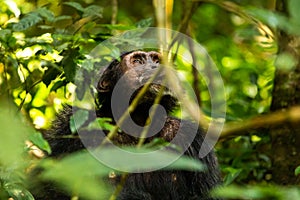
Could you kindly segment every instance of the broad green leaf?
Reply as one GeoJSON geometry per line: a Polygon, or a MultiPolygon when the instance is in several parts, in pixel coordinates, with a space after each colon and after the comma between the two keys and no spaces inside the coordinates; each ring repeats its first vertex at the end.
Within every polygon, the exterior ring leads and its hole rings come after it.
{"type": "Polygon", "coordinates": [[[0,108],[1,112],[0,119],[0,125],[1,129],[0,134],[1,134],[0,147],[0,163],[5,166],[14,163],[22,162],[22,153],[24,153],[25,141],[27,137],[32,130],[24,124],[21,118],[14,105],[2,101],[0,103],[0,108]]]}
{"type": "Polygon", "coordinates": [[[82,125],[87,121],[89,116],[89,112],[87,110],[83,110],[81,109],[77,111],[76,111],[72,117],[71,115],[70,122],[70,129],[72,133],[76,133],[79,128],[81,128],[82,125]]]}
{"type": "Polygon", "coordinates": [[[298,166],[295,170],[295,174],[297,177],[300,173],[300,166],[298,166]]]}
{"type": "Polygon", "coordinates": [[[36,132],[32,133],[29,137],[29,140],[34,144],[41,149],[45,151],[49,154],[51,154],[51,149],[49,143],[45,140],[40,132],[36,132]]]}
{"type": "Polygon", "coordinates": [[[77,48],[74,49],[68,49],[70,50],[66,51],[67,55],[63,58],[62,63],[65,74],[67,80],[71,82],[74,82],[74,80],[76,73],[78,65],[77,66],[76,60],[77,60],[79,55],[80,55],[78,51],[80,50],[77,48]]]}
{"type": "Polygon", "coordinates": [[[37,13],[45,19],[50,22],[53,22],[55,18],[54,13],[48,9],[44,7],[40,8],[39,7],[36,11],[37,13]]]}
{"type": "Polygon", "coordinates": [[[153,23],[153,18],[146,18],[148,19],[144,19],[136,23],[136,27],[139,28],[145,28],[150,27],[153,23]]]}
{"type": "Polygon", "coordinates": [[[250,14],[259,19],[263,22],[274,28],[280,28],[286,30],[290,29],[289,28],[289,22],[288,24],[289,19],[283,15],[282,14],[273,12],[274,11],[260,9],[256,8],[252,8],[247,10],[250,14]]]}
{"type": "Polygon", "coordinates": [[[6,41],[11,35],[11,33],[12,31],[8,29],[1,29],[0,32],[0,39],[4,41],[6,41]]]}
{"type": "Polygon", "coordinates": [[[228,167],[223,170],[228,172],[228,173],[226,177],[224,179],[224,185],[228,185],[232,183],[241,173],[244,170],[240,169],[236,169],[231,167],[228,167]]]}
{"type": "Polygon", "coordinates": [[[89,6],[85,8],[84,7],[83,13],[83,17],[94,16],[96,16],[102,18],[103,8],[99,6],[95,5],[90,5],[92,6],[89,6]]]}
{"type": "Polygon", "coordinates": [[[165,150],[157,150],[142,148],[137,149],[136,147],[114,148],[105,147],[103,148],[99,148],[93,153],[98,158],[106,163],[110,163],[113,168],[121,169],[121,171],[129,172],[133,172],[156,169],[175,169],[196,170],[201,171],[205,169],[202,163],[199,161],[186,156],[181,156],[180,154],[165,150]]]}
{"type": "Polygon", "coordinates": [[[55,91],[60,88],[66,85],[68,83],[64,80],[60,80],[56,82],[55,83],[51,88],[50,91],[55,91]]]}
{"type": "Polygon", "coordinates": [[[79,3],[75,2],[64,2],[63,4],[70,6],[78,10],[79,11],[84,12],[84,9],[79,3]]]}
{"type": "Polygon", "coordinates": [[[110,131],[114,129],[115,126],[110,124],[110,122],[113,120],[110,118],[96,118],[95,120],[89,123],[87,127],[84,127],[84,129],[89,131],[94,130],[106,130],[110,131]]]}
{"type": "Polygon", "coordinates": [[[49,86],[52,81],[59,75],[62,73],[60,70],[55,67],[49,67],[44,73],[43,77],[42,78],[43,84],[44,82],[46,86],[49,86]]]}
{"type": "Polygon", "coordinates": [[[46,160],[42,165],[45,170],[42,175],[43,179],[53,181],[62,188],[63,188],[73,194],[79,194],[79,196],[85,197],[89,199],[108,199],[110,192],[109,188],[105,185],[103,181],[108,175],[111,170],[103,165],[88,153],[86,152],[80,152],[68,156],[57,162],[50,160],[46,160]]]}
{"type": "Polygon", "coordinates": [[[13,30],[16,31],[23,31],[37,24],[42,21],[42,19],[39,14],[35,12],[30,12],[32,13],[29,13],[22,18],[19,22],[13,25],[13,30]]]}

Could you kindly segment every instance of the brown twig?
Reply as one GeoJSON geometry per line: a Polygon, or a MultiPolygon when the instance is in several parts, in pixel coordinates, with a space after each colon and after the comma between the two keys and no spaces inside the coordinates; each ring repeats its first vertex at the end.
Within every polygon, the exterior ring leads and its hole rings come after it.
{"type": "Polygon", "coordinates": [[[261,128],[266,128],[279,126],[288,123],[292,124],[296,126],[300,126],[300,106],[296,106],[290,108],[286,110],[282,110],[263,115],[255,117],[251,119],[245,121],[235,122],[230,122],[226,124],[225,125],[221,134],[220,139],[225,139],[233,137],[238,135],[245,134],[252,130],[257,130],[261,128]]]}
{"type": "MultiPolygon", "coordinates": [[[[192,66],[193,83],[193,89],[197,99],[199,106],[201,106],[201,95],[200,97],[201,92],[199,86],[199,82],[200,82],[198,74],[198,71],[196,67],[197,63],[196,55],[195,54],[193,42],[191,38],[189,36],[188,38],[188,42],[189,48],[192,58],[193,61],[192,66]]],[[[187,32],[189,33],[189,29],[187,32]]]]}

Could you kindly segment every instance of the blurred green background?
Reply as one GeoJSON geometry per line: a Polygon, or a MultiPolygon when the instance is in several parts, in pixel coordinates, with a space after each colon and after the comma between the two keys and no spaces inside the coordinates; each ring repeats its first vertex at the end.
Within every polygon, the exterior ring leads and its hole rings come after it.
{"type": "MultiPolygon", "coordinates": [[[[88,0],[84,1],[0,0],[0,151],[0,199],[34,199],[27,187],[33,181],[28,172],[35,166],[43,166],[46,172],[39,178],[56,181],[62,189],[72,191],[74,198],[81,196],[91,199],[107,199],[112,189],[103,187],[103,183],[90,178],[92,176],[106,176],[110,169],[97,163],[86,153],[71,155],[59,162],[46,158],[42,159],[32,154],[33,144],[47,152],[52,152],[49,146],[40,133],[49,128],[53,119],[64,103],[72,103],[76,86],[86,88],[90,85],[77,86],[73,84],[76,70],[81,69],[86,70],[82,64],[92,49],[101,42],[111,37],[137,28],[156,27],[166,27],[186,34],[205,47],[220,72],[225,85],[226,99],[226,122],[234,127],[215,145],[224,181],[224,187],[213,193],[231,199],[300,199],[299,182],[300,162],[297,157],[299,150],[299,113],[290,116],[285,113],[270,114],[278,110],[291,110],[300,103],[300,64],[299,38],[300,32],[300,1],[294,0],[234,0],[162,1],[157,3],[148,0],[140,1],[100,1],[88,0]],[[77,174],[87,166],[97,169],[91,174],[77,174]],[[250,120],[258,116],[270,116],[259,120],[266,121],[267,125],[250,120]],[[284,131],[273,128],[278,124],[284,131]],[[242,131],[234,129],[236,124],[242,131]],[[81,159],[86,159],[87,163],[82,163],[81,159]],[[158,15],[161,10],[165,15],[158,15]],[[243,127],[250,123],[250,127],[243,127]],[[85,180],[85,187],[81,180],[85,180]]],[[[199,81],[202,110],[209,115],[210,111],[210,99],[205,83],[199,81]]],[[[188,80],[193,81],[193,73],[181,62],[181,69],[188,80]]]]}

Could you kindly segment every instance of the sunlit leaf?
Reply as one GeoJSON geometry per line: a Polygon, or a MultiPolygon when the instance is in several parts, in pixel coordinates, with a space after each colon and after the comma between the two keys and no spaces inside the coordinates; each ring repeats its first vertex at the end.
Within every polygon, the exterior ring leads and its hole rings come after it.
{"type": "Polygon", "coordinates": [[[28,136],[31,131],[29,127],[25,126],[20,116],[14,106],[14,105],[6,103],[0,101],[0,108],[1,112],[0,119],[1,134],[0,147],[0,163],[3,165],[8,165],[14,163],[21,162],[22,154],[24,151],[26,137],[28,136]]]}
{"type": "Polygon", "coordinates": [[[295,170],[295,174],[297,177],[300,173],[300,166],[298,166],[295,170]]]}
{"type": "Polygon", "coordinates": [[[59,16],[55,17],[54,22],[58,22],[64,20],[70,20],[73,18],[71,16],[65,15],[61,15],[63,16],[59,16]]]}
{"type": "Polygon", "coordinates": [[[51,154],[51,149],[49,143],[45,140],[40,132],[35,132],[30,135],[29,140],[34,144],[41,149],[45,151],[49,154],[51,154]]]}
{"type": "Polygon", "coordinates": [[[228,185],[230,184],[239,176],[242,171],[242,169],[237,169],[230,167],[226,167],[228,168],[224,169],[224,171],[229,172],[227,175],[224,179],[224,185],[228,185]]]}

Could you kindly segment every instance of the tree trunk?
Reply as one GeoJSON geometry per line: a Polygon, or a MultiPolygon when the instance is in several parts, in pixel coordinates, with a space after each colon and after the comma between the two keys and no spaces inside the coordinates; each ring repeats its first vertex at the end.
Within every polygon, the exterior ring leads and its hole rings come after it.
{"type": "MultiPolygon", "coordinates": [[[[296,66],[289,70],[278,67],[276,67],[273,93],[273,97],[271,107],[271,111],[281,110],[296,105],[300,105],[300,42],[300,38],[289,34],[281,30],[282,31],[278,31],[278,55],[286,54],[291,56],[296,62],[296,66]]],[[[271,129],[270,132],[272,140],[272,170],[273,180],[275,183],[284,185],[291,184],[300,184],[300,176],[295,176],[294,172],[296,167],[300,165],[300,127],[292,124],[285,124],[285,125],[275,129],[271,129]]],[[[277,11],[281,12],[287,16],[289,15],[287,8],[288,0],[278,0],[276,7],[277,11]]]]}

